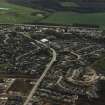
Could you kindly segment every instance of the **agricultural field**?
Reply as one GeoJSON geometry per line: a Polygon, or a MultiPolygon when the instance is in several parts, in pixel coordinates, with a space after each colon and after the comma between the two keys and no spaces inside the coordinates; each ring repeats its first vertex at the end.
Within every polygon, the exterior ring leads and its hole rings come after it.
{"type": "Polygon", "coordinates": [[[46,16],[47,16],[47,13],[43,11],[37,9],[27,8],[29,7],[20,6],[13,4],[8,3],[3,0],[1,1],[0,2],[0,23],[30,23],[35,22],[40,20],[46,16]]]}
{"type": "Polygon", "coordinates": [[[82,13],[68,12],[58,12],[54,13],[44,20],[41,21],[43,22],[51,23],[64,24],[68,24],[66,25],[75,23],[84,24],[95,24],[103,26],[105,25],[105,13],[82,13]]]}
{"type": "MultiPolygon", "coordinates": [[[[50,6],[52,2],[52,5],[54,5],[54,1],[51,0],[51,2],[46,2],[43,4],[44,3],[40,1],[37,7],[36,1],[38,0],[33,1],[35,2],[33,3],[32,2],[32,0],[30,0],[30,5],[30,6],[24,5],[22,3],[26,1],[22,0],[17,1],[17,0],[16,1],[16,3],[6,2],[8,1],[6,0],[0,0],[0,23],[34,23],[38,22],[45,23],[65,24],[66,25],[78,23],[81,24],[92,24],[101,25],[99,26],[104,27],[105,25],[105,12],[91,12],[93,13],[85,12],[78,12],[70,10],[71,8],[78,7],[78,4],[75,3],[71,1],[65,0],[60,0],[62,1],[55,0],[58,6],[58,4],[62,5],[56,9],[56,7],[52,6],[52,7],[50,6]],[[19,3],[18,5],[17,3],[18,1],[19,3]],[[49,5],[47,4],[45,3],[49,3],[49,5]],[[33,4],[33,5],[31,7],[31,4],[33,4]],[[34,8],[32,7],[34,5],[34,8]],[[21,1],[21,3],[19,2],[21,1]]],[[[44,0],[47,1],[49,0],[44,0]]],[[[8,0],[10,1],[12,0],[8,0]]]]}

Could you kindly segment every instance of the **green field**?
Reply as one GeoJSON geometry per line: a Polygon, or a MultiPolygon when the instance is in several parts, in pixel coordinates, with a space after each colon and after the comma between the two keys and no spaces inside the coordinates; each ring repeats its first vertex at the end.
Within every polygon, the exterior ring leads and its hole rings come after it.
{"type": "Polygon", "coordinates": [[[102,60],[101,60],[97,62],[96,63],[94,66],[94,68],[104,73],[105,75],[105,56],[103,56],[102,60]]]}
{"type": "MultiPolygon", "coordinates": [[[[94,24],[102,26],[102,27],[105,26],[105,13],[79,13],[68,11],[69,12],[63,11],[58,11],[57,13],[57,11],[49,13],[49,12],[37,9],[38,8],[34,9],[27,7],[21,6],[5,2],[7,1],[5,0],[0,0],[0,8],[8,8],[8,10],[6,10],[0,9],[0,23],[33,23],[37,22],[50,23],[61,24],[65,24],[67,25],[76,23],[83,24],[94,24]]],[[[69,6],[76,6],[76,4],[71,2],[68,2],[69,1],[67,0],[67,2],[61,2],[64,4],[62,5],[69,6]]]]}
{"type": "Polygon", "coordinates": [[[32,9],[27,7],[20,6],[8,3],[3,0],[1,1],[0,2],[0,8],[8,8],[8,10],[6,10],[0,9],[0,23],[29,23],[36,22],[37,20],[37,22],[45,17],[47,14],[46,12],[36,9],[32,9]]]}
{"type": "Polygon", "coordinates": [[[49,17],[42,21],[43,22],[47,23],[45,22],[50,23],[55,23],[60,24],[58,23],[63,24],[70,24],[74,23],[87,24],[95,24],[103,26],[105,26],[105,13],[83,13],[79,14],[81,13],[66,12],[57,12],[53,14],[49,16],[49,17]]]}

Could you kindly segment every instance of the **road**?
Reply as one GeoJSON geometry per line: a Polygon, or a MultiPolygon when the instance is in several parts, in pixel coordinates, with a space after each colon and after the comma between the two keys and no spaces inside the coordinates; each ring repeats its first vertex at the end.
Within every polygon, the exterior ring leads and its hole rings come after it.
{"type": "Polygon", "coordinates": [[[4,43],[7,44],[7,41],[9,38],[8,34],[5,35],[6,38],[4,39],[4,43]]]}
{"type": "Polygon", "coordinates": [[[24,53],[24,54],[17,57],[16,56],[16,61],[18,61],[22,58],[30,54],[31,54],[37,50],[35,49],[30,51],[26,53],[24,53]]]}
{"type": "Polygon", "coordinates": [[[47,73],[50,69],[53,64],[56,60],[56,53],[54,49],[50,48],[50,50],[51,50],[53,55],[52,59],[47,65],[43,73],[34,86],[29,95],[24,103],[24,105],[28,105],[29,101],[31,100],[33,96],[36,92],[39,86],[43,80],[47,73]]]}
{"type": "Polygon", "coordinates": [[[78,52],[89,49],[97,45],[89,45],[91,46],[84,47],[78,50],[75,51],[78,52]]]}
{"type": "Polygon", "coordinates": [[[70,53],[77,57],[77,60],[80,60],[81,57],[82,56],[72,51],[70,53]]]}
{"type": "MultiPolygon", "coordinates": [[[[48,72],[52,66],[53,64],[56,60],[56,56],[57,56],[56,52],[53,48],[49,48],[49,49],[52,53],[52,57],[51,61],[47,64],[45,69],[43,73],[36,83],[33,87],[25,102],[24,101],[24,105],[28,105],[29,101],[31,100],[33,96],[36,92],[41,83],[48,72]]],[[[28,35],[30,34],[24,33],[21,32],[20,34],[24,35],[23,36],[28,38],[32,40],[33,42],[33,39],[28,35]]],[[[47,47],[47,45],[37,40],[35,40],[35,42],[44,46],[45,47],[47,47]]]]}
{"type": "Polygon", "coordinates": [[[6,91],[8,91],[8,90],[12,85],[15,81],[17,79],[11,79],[11,81],[6,88],[6,91]]]}
{"type": "Polygon", "coordinates": [[[12,78],[17,79],[24,79],[28,80],[26,79],[31,80],[35,80],[35,76],[34,75],[30,75],[26,74],[27,75],[21,74],[16,74],[18,75],[14,74],[0,74],[0,79],[14,79],[12,78]]]}

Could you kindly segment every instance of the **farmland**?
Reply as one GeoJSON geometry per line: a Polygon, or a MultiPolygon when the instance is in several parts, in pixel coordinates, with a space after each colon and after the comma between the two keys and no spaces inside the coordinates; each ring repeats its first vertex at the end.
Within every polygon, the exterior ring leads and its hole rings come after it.
{"type": "Polygon", "coordinates": [[[69,24],[77,23],[82,24],[80,23],[85,24],[87,23],[88,25],[89,23],[92,24],[102,25],[100,26],[105,25],[105,13],[96,13],[92,14],[88,13],[87,15],[87,13],[81,14],[81,13],[67,12],[57,12],[53,14],[44,20],[42,21],[46,23],[46,22],[50,23],[54,23],[69,24]]]}
{"type": "MultiPolygon", "coordinates": [[[[6,2],[8,1],[6,0],[1,0],[0,3],[0,8],[5,8],[9,10],[1,9],[0,10],[0,23],[31,23],[29,24],[39,22],[43,23],[47,23],[64,24],[66,25],[78,23],[79,24],[93,24],[100,25],[101,27],[105,26],[105,13],[104,11],[98,12],[80,12],[69,10],[74,7],[78,7],[77,3],[65,1],[59,2],[62,6],[65,9],[63,10],[59,10],[61,9],[56,10],[53,5],[51,8],[51,2],[50,5],[47,7],[45,3],[44,6],[42,6],[43,4],[40,0],[40,2],[37,7],[36,1],[35,3],[33,3],[31,1],[30,6],[29,6],[25,5],[24,5],[19,2],[19,4],[15,3],[6,2]],[[35,8],[31,7],[31,3],[34,7],[35,8]],[[38,7],[39,5],[39,9],[38,7]]],[[[22,2],[25,0],[21,1],[22,2]]]]}
{"type": "Polygon", "coordinates": [[[44,18],[44,13],[46,16],[46,13],[37,9],[32,9],[27,7],[21,6],[20,6],[13,4],[7,3],[3,1],[0,1],[0,8],[5,8],[3,9],[0,9],[0,23],[31,23],[35,21],[39,21],[40,19],[44,18]],[[6,7],[7,8],[9,9],[7,10],[5,10],[6,7]],[[40,13],[43,13],[43,15],[40,15],[40,13]]]}

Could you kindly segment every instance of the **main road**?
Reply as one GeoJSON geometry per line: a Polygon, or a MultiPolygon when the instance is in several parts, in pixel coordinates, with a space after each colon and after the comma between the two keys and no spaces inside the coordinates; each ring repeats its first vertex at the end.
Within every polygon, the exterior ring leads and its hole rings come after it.
{"type": "Polygon", "coordinates": [[[39,86],[48,72],[53,64],[56,60],[56,53],[54,49],[50,48],[50,49],[52,52],[53,56],[51,61],[47,64],[45,69],[43,73],[34,86],[29,95],[24,103],[24,105],[28,105],[29,101],[31,100],[33,96],[36,92],[39,86]]]}
{"type": "MultiPolygon", "coordinates": [[[[50,52],[51,54],[52,52],[52,57],[51,61],[47,64],[45,69],[41,76],[37,81],[30,92],[30,93],[27,98],[25,102],[24,101],[24,105],[28,105],[28,104],[32,98],[33,96],[36,92],[41,83],[48,72],[56,60],[56,56],[57,56],[56,52],[53,48],[49,48],[50,52]]],[[[47,46],[45,44],[41,42],[36,40],[36,42],[43,45],[43,46],[47,46]]],[[[32,39],[30,37],[24,34],[23,33],[24,36],[29,38],[32,39]]]]}

